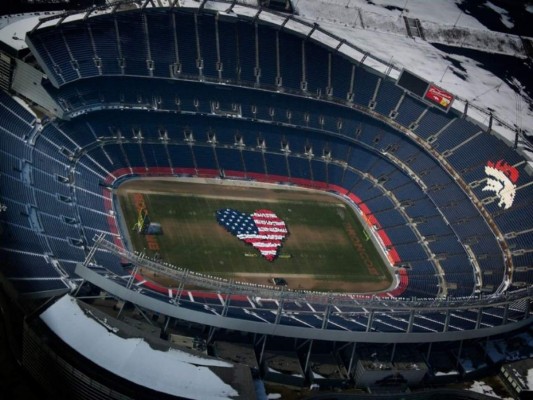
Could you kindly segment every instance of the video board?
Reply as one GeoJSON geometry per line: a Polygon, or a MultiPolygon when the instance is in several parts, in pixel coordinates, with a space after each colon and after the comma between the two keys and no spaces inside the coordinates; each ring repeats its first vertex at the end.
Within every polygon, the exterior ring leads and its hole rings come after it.
{"type": "Polygon", "coordinates": [[[400,87],[408,91],[422,100],[431,105],[435,106],[444,111],[447,112],[453,103],[454,97],[451,93],[435,85],[406,70],[403,70],[396,84],[400,87]]]}

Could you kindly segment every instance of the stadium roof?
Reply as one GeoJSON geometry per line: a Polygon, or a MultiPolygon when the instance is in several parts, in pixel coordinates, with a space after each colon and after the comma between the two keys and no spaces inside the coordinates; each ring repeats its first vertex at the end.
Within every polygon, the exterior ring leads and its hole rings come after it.
{"type": "Polygon", "coordinates": [[[203,400],[221,400],[237,396],[238,392],[222,380],[212,368],[234,368],[232,363],[171,348],[154,350],[148,342],[138,337],[125,337],[126,332],[108,323],[107,319],[102,320],[81,307],[73,297],[65,295],[39,316],[47,326],[67,344],[78,351],[81,355],[98,365],[117,375],[154,390],[172,395],[203,400]],[[147,365],[159,367],[147,369],[147,365]]]}
{"type": "Polygon", "coordinates": [[[39,20],[45,15],[38,13],[28,13],[30,14],[10,15],[0,17],[0,42],[17,51],[25,49],[28,47],[25,41],[25,35],[39,23],[39,20]]]}

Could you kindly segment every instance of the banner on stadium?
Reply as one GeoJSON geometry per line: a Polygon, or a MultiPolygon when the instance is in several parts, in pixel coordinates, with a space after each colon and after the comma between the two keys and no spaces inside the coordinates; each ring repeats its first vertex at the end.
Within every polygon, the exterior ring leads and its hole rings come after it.
{"type": "Polygon", "coordinates": [[[430,84],[424,96],[424,98],[428,100],[432,103],[437,105],[442,109],[446,111],[450,108],[454,98],[452,94],[432,84],[430,84]]]}

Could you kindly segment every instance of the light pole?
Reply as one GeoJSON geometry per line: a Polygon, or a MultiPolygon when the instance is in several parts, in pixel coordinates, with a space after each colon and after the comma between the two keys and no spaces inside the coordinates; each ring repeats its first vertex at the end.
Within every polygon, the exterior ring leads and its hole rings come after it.
{"type": "Polygon", "coordinates": [[[443,82],[442,81],[446,73],[449,68],[449,65],[447,65],[439,81],[439,82],[443,82]]]}
{"type": "Polygon", "coordinates": [[[460,12],[453,26],[453,28],[455,28],[463,12],[463,10],[460,10],[460,12]]]}

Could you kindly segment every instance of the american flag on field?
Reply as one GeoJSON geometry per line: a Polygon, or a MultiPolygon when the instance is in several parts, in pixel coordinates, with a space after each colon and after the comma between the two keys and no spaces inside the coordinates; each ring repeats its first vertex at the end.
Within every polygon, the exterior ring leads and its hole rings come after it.
{"type": "Polygon", "coordinates": [[[278,217],[273,211],[265,209],[257,210],[251,214],[244,213],[233,209],[227,208],[216,211],[217,222],[229,232],[240,239],[258,249],[262,256],[269,261],[273,261],[276,257],[284,239],[288,233],[285,222],[278,217]]]}

